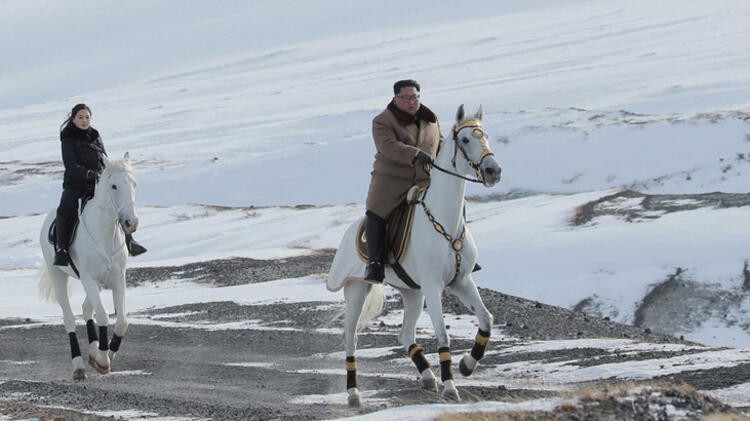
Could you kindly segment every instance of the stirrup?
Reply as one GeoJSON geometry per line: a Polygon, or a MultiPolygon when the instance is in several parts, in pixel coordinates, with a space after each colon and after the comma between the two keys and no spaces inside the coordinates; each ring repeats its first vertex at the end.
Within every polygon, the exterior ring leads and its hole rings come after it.
{"type": "Polygon", "coordinates": [[[384,270],[383,263],[379,262],[372,261],[367,264],[365,271],[364,281],[370,283],[379,284],[383,282],[384,276],[384,270]]]}

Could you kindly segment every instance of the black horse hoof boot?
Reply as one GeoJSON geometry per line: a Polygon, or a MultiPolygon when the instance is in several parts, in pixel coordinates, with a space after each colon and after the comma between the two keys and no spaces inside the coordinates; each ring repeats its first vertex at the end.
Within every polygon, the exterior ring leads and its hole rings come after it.
{"type": "Polygon", "coordinates": [[[59,266],[66,266],[68,265],[70,260],[69,256],[68,251],[63,249],[64,250],[59,250],[55,252],[54,265],[59,266]]]}
{"type": "Polygon", "coordinates": [[[383,282],[384,276],[384,268],[382,263],[378,262],[371,261],[366,265],[364,280],[367,282],[379,284],[383,282]]]}

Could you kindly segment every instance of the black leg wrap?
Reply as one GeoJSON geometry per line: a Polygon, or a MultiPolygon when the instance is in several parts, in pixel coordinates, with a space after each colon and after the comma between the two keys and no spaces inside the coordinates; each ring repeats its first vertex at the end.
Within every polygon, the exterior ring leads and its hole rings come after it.
{"type": "Polygon", "coordinates": [[[69,335],[69,339],[71,351],[72,358],[76,357],[81,356],[81,353],[76,333],[74,332],[70,332],[69,335]]]}
{"type": "Polygon", "coordinates": [[[479,329],[476,338],[475,343],[471,351],[471,356],[477,361],[482,360],[489,339],[490,333],[479,329]]]}
{"type": "Polygon", "coordinates": [[[424,349],[420,347],[416,344],[412,344],[409,348],[408,352],[410,357],[415,365],[419,373],[421,373],[426,369],[430,368],[430,366],[424,355],[424,349]]]}
{"type": "Polygon", "coordinates": [[[88,341],[90,343],[96,341],[98,341],[98,336],[96,330],[96,326],[93,320],[87,320],[86,325],[87,329],[88,341]]]}
{"type": "Polygon", "coordinates": [[[123,337],[116,335],[118,334],[113,334],[109,347],[111,351],[116,352],[118,351],[121,344],[122,338],[123,337]]]}
{"type": "Polygon", "coordinates": [[[451,356],[450,351],[448,347],[442,347],[438,349],[441,371],[441,380],[444,381],[453,379],[453,376],[451,368],[451,356]]]}
{"type": "Polygon", "coordinates": [[[347,378],[347,389],[359,387],[357,385],[357,372],[356,374],[357,369],[355,360],[355,356],[346,356],[347,378]]]}
{"type": "Polygon", "coordinates": [[[107,326],[99,326],[99,350],[101,350],[105,351],[109,349],[108,346],[108,339],[107,326]]]}

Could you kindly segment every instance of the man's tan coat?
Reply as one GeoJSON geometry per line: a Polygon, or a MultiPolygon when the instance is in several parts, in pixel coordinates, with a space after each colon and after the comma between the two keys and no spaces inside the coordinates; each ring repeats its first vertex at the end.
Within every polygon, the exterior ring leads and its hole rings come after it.
{"type": "Polygon", "coordinates": [[[425,151],[434,159],[442,137],[437,119],[434,113],[422,104],[414,117],[398,109],[394,104],[390,103],[386,109],[372,120],[372,129],[374,142],[377,149],[366,203],[367,210],[374,213],[384,219],[404,200],[407,192],[414,184],[426,187],[429,183],[429,175],[414,159],[419,149],[425,151]]]}

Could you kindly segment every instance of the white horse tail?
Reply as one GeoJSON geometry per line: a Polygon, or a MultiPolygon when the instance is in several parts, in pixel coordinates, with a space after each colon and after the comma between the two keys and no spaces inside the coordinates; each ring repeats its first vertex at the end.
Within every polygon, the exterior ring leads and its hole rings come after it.
{"type": "Polygon", "coordinates": [[[360,331],[376,317],[382,313],[385,303],[385,293],[383,283],[379,284],[372,284],[364,303],[362,311],[357,326],[357,331],[360,331]]]}
{"type": "MultiPolygon", "coordinates": [[[[58,296],[56,298],[55,292],[49,270],[46,264],[43,264],[41,268],[39,283],[39,296],[42,301],[53,302],[59,302],[58,296]]],[[[66,275],[65,280],[66,278],[67,293],[70,298],[72,291],[72,285],[69,278],[66,275]]]]}

